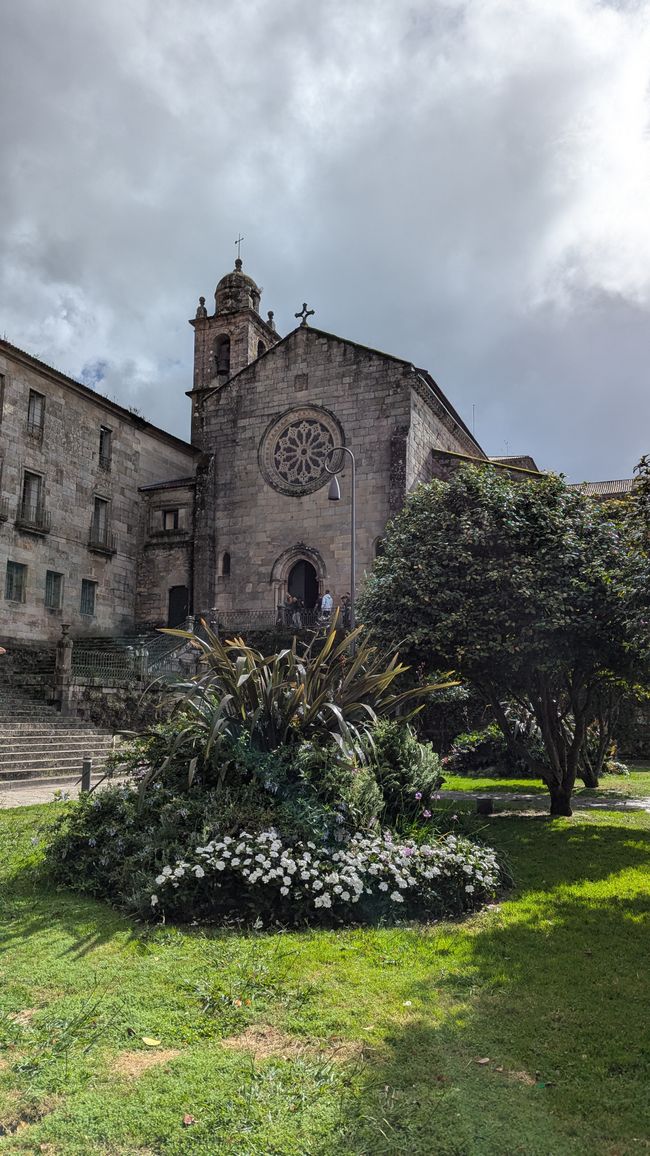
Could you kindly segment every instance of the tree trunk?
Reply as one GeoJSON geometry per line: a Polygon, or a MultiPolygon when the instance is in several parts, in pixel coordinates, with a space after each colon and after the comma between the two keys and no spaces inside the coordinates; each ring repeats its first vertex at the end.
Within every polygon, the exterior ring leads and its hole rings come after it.
{"type": "Polygon", "coordinates": [[[593,767],[585,763],[580,772],[580,777],[587,788],[595,788],[599,786],[599,780],[598,775],[593,767]]]}
{"type": "Polygon", "coordinates": [[[550,812],[551,816],[564,816],[569,817],[572,815],[571,800],[571,789],[567,789],[565,785],[549,784],[549,789],[551,797],[551,803],[550,812]]]}

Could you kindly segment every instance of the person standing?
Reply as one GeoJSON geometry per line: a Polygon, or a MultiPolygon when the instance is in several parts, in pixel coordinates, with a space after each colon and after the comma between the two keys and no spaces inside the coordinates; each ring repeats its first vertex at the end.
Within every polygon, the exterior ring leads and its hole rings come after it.
{"type": "Polygon", "coordinates": [[[321,605],[322,614],[325,619],[329,621],[333,607],[333,599],[329,589],[326,589],[325,593],[322,598],[321,605]]]}

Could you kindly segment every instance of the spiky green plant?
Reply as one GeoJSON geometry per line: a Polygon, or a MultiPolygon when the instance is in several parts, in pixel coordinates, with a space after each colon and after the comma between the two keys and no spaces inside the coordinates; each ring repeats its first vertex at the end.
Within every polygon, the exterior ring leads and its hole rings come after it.
{"type": "Polygon", "coordinates": [[[171,693],[182,696],[178,702],[179,729],[167,758],[160,767],[151,769],[143,780],[143,788],[184,750],[188,754],[190,782],[199,762],[209,761],[220,741],[248,732],[252,745],[264,753],[302,741],[336,743],[344,757],[363,763],[366,736],[376,719],[399,713],[406,719],[416,714],[432,694],[455,683],[448,680],[396,691],[393,684],[410,669],[399,661],[399,655],[385,656],[364,635],[361,625],[341,640],[334,626],[324,638],[316,635],[306,647],[294,638],[292,645],[268,657],[248,646],[242,638],[223,641],[202,621],[199,633],[175,629],[165,632],[184,639],[201,653],[196,675],[173,684],[171,693]]]}

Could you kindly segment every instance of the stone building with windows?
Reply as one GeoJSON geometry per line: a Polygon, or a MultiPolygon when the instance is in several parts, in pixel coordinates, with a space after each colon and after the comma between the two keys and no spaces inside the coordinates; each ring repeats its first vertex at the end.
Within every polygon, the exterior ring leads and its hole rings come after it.
{"type": "Polygon", "coordinates": [[[355,585],[358,590],[378,551],[386,524],[412,487],[435,476],[444,477],[462,461],[488,462],[516,477],[539,476],[531,457],[489,458],[429,372],[402,358],[372,349],[307,324],[310,313],[304,305],[293,330],[281,338],[272,313],[260,314],[261,291],[239,261],[217,284],[213,313],[201,296],[194,319],[194,371],[191,391],[191,445],[2,341],[0,356],[0,639],[54,640],[63,622],[70,623],[72,636],[123,634],[181,622],[190,612],[216,616],[225,626],[273,625],[291,593],[309,609],[328,588],[337,604],[350,589],[351,478],[348,457],[334,451],[346,445],[355,454],[357,516],[355,585]],[[339,470],[342,501],[327,501],[328,465],[339,470]]]}
{"type": "MultiPolygon", "coordinates": [[[[54,641],[61,633],[61,623],[70,623],[72,635],[123,634],[134,629],[137,585],[137,565],[146,533],[165,535],[165,520],[150,527],[143,524],[146,509],[139,487],[184,475],[192,483],[197,452],[189,445],[87,387],[54,370],[5,341],[0,341],[0,638],[22,642],[54,641]]],[[[183,491],[171,491],[167,503],[178,528],[173,534],[176,582],[190,589],[192,502],[183,491]]]]}

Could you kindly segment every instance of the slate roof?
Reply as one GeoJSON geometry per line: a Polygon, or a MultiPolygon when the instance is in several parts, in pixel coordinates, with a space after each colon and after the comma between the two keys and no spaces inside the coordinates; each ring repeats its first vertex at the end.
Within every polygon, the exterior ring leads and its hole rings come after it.
{"type": "Polygon", "coordinates": [[[530,455],[523,454],[521,455],[491,456],[489,460],[493,463],[497,464],[508,465],[534,471],[540,473],[539,468],[534,460],[530,455]]]}
{"type": "Polygon", "coordinates": [[[635,484],[635,478],[603,481],[575,483],[569,484],[569,488],[573,488],[588,496],[608,498],[626,494],[631,492],[635,484]]]}

